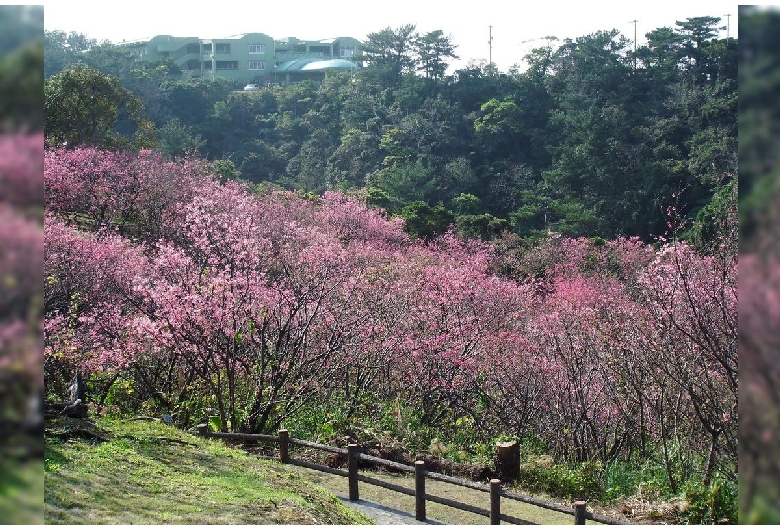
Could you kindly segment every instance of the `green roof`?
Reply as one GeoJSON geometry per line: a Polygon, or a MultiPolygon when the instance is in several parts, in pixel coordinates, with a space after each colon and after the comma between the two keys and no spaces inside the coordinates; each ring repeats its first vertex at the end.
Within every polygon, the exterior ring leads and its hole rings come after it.
{"type": "Polygon", "coordinates": [[[353,70],[358,68],[356,64],[350,61],[342,59],[335,59],[323,60],[315,58],[303,58],[284,62],[275,67],[276,72],[311,71],[321,71],[329,69],[338,69],[353,70]]]}

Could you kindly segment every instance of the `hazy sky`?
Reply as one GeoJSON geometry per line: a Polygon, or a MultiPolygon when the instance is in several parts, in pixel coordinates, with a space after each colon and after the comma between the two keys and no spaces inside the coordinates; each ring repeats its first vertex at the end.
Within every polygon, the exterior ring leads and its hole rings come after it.
{"type": "MultiPolygon", "coordinates": [[[[501,0],[477,0],[473,2],[460,2],[456,0],[391,0],[384,2],[337,2],[305,0],[206,1],[134,0],[124,2],[60,1],[44,3],[45,29],[81,32],[91,38],[116,42],[149,38],[161,34],[183,37],[217,38],[249,32],[265,33],[274,38],[296,37],[305,41],[345,36],[364,40],[368,34],[387,28],[395,29],[412,23],[420,34],[441,29],[450,38],[460,59],[453,62],[453,67],[461,67],[473,60],[488,60],[491,55],[490,36],[492,31],[492,60],[502,72],[507,70],[533,48],[543,44],[542,38],[549,36],[574,39],[597,31],[616,29],[633,41],[635,26],[638,44],[642,44],[646,33],[660,27],[674,27],[677,20],[700,16],[722,17],[720,25],[729,27],[729,36],[737,37],[738,4],[725,1],[574,2],[542,1],[524,3],[501,0]]],[[[720,37],[727,37],[725,28],[720,37]]]]}

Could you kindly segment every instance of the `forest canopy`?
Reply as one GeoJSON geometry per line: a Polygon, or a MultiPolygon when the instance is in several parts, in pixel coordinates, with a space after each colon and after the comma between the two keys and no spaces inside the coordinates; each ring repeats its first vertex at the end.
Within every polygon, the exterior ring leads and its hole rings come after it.
{"type": "MultiPolygon", "coordinates": [[[[471,64],[446,76],[447,59],[455,57],[455,46],[441,31],[420,35],[412,24],[369,34],[362,57],[366,65],[353,74],[328,74],[320,84],[310,81],[244,93],[229,80],[182,79],[180,69],[169,60],[140,64],[119,45],[100,43],[80,33],[45,32],[45,87],[62,86],[62,79],[77,62],[111,77],[138,101],[153,127],[156,149],[175,159],[194,149],[209,160],[224,160],[238,179],[319,194],[330,189],[366,193],[375,204],[422,227],[425,237],[443,233],[453,224],[462,236],[491,239],[508,230],[530,241],[553,233],[592,237],[640,236],[646,242],[667,234],[670,207],[681,225],[718,208],[718,199],[737,176],[737,40],[717,38],[719,18],[703,16],[687,19],[647,33],[647,43],[634,51],[632,43],[616,31],[603,31],[560,42],[550,39],[523,58],[528,68],[500,72],[491,64],[471,64]]],[[[77,112],[52,96],[47,99],[48,140],[55,145],[64,137],[57,115],[77,112]]],[[[153,138],[150,130],[117,125],[117,131],[153,138]]],[[[717,237],[712,226],[697,236],[717,237]]]]}

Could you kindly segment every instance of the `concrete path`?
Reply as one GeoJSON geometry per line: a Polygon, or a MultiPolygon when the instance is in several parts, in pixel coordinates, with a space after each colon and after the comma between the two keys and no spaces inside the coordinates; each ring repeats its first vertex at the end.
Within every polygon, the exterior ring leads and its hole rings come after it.
{"type": "Polygon", "coordinates": [[[381,505],[371,501],[363,500],[353,501],[349,500],[348,495],[343,493],[334,491],[333,493],[346,505],[351,508],[364,514],[373,520],[379,525],[439,525],[443,523],[429,519],[425,521],[416,521],[414,515],[400,510],[381,505]]]}

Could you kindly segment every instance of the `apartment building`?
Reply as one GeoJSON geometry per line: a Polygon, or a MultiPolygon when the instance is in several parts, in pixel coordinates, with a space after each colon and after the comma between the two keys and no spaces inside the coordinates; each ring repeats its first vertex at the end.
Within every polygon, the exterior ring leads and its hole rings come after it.
{"type": "Polygon", "coordinates": [[[353,71],[362,66],[350,59],[358,53],[361,42],[351,37],[344,37],[311,41],[301,40],[293,37],[277,40],[263,33],[248,33],[219,39],[203,39],[196,37],[175,37],[167,35],[158,35],[147,41],[139,41],[123,44],[132,49],[141,61],[153,61],[163,58],[169,58],[183,70],[182,78],[202,78],[206,79],[225,78],[234,80],[237,84],[254,83],[263,85],[270,83],[291,84],[305,79],[322,80],[327,70],[353,71]]]}

